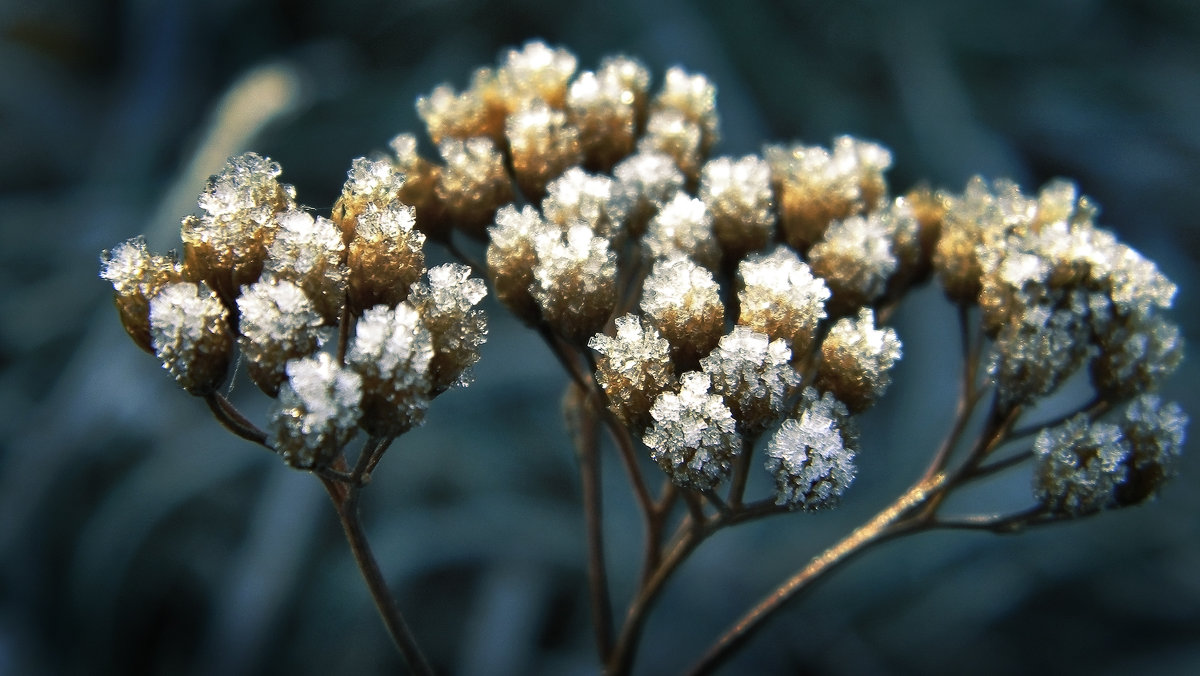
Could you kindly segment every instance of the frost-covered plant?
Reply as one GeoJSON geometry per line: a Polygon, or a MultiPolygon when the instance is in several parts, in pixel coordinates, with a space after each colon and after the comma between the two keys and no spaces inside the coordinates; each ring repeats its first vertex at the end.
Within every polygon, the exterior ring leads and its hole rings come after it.
{"type": "Polygon", "coordinates": [[[415,671],[430,671],[380,577],[356,516],[358,494],[394,437],[421,423],[432,398],[467,382],[487,330],[480,304],[487,278],[501,303],[541,335],[571,377],[567,406],[580,461],[598,658],[607,673],[629,673],[652,603],[687,556],[719,529],[770,516],[827,510],[851,498],[857,457],[885,441],[859,436],[858,421],[887,391],[903,346],[889,319],[909,290],[934,275],[958,311],[962,369],[959,403],[949,432],[915,483],[865,524],[817,556],[716,639],[696,670],[717,666],[786,601],[857,552],[890,538],[944,527],[1010,532],[1147,501],[1174,475],[1188,420],[1180,408],[1153,393],[1183,359],[1182,333],[1168,315],[1177,288],[1151,262],[1094,223],[1097,210],[1069,181],[1053,181],[1032,195],[1007,180],[972,179],[961,192],[920,189],[894,196],[886,178],[892,153],[875,143],[841,135],[829,145],[767,145],[761,155],[707,159],[721,133],[713,82],[673,67],[653,94],[648,69],[630,57],[612,57],[586,72],[570,52],[534,41],[478,72],[463,92],[442,84],[416,102],[439,158],[423,158],[411,133],[394,138],[391,158],[354,160],[341,196],[327,218],[300,208],[277,163],[251,153],[232,159],[199,196],[200,214],[183,218],[183,261],[150,253],[137,237],[103,255],[101,276],[112,283],[121,321],[138,346],[155,354],[183,389],[205,400],[221,424],[323,480],[389,631],[415,671]],[[612,436],[644,521],[644,569],[619,629],[614,623],[604,555],[598,429],[603,424],[612,436]],[[945,515],[945,498],[961,487],[1025,463],[1033,467],[1030,507],[1008,514],[945,515]],[[276,402],[264,433],[219,394],[238,351],[253,381],[276,402]],[[1047,420],[1039,405],[1081,370],[1091,375],[1092,395],[1067,414],[1047,420]],[[438,242],[462,262],[425,269],[426,240],[438,242]],[[774,489],[751,496],[750,473],[765,464],[774,489]],[[368,437],[352,468],[343,451],[358,429],[368,437]],[[666,475],[656,494],[646,473],[666,475]]]}

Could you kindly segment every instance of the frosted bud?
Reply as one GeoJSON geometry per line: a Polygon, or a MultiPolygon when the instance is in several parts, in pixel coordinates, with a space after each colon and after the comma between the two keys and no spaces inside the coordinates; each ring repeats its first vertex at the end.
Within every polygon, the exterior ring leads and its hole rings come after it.
{"type": "Polygon", "coordinates": [[[473,74],[471,86],[460,94],[447,84],[438,85],[428,96],[419,97],[416,102],[417,112],[425,124],[428,134],[436,145],[448,139],[465,139],[480,136],[487,136],[498,142],[503,134],[503,122],[507,109],[502,99],[495,72],[487,68],[480,68],[473,74]]]}
{"type": "Polygon", "coordinates": [[[275,214],[295,208],[294,188],[279,183],[277,178],[281,172],[280,164],[253,153],[247,153],[230,159],[220,173],[210,178],[198,201],[203,215],[184,217],[181,228],[184,250],[184,276],[189,279],[206,282],[230,308],[242,286],[257,281],[276,229],[275,214]]]}
{"type": "Polygon", "coordinates": [[[150,254],[143,236],[138,236],[102,253],[100,277],[111,283],[114,289],[114,302],[119,312],[122,324],[135,343],[145,351],[153,353],[149,316],[149,303],[162,287],[170,283],[182,281],[182,272],[179,264],[170,257],[150,254]]]}
{"type": "Polygon", "coordinates": [[[813,511],[837,506],[844,492],[856,476],[855,456],[858,449],[857,430],[846,406],[827,392],[820,396],[815,388],[805,388],[796,417],[786,420],[771,438],[766,450],[766,469],[774,475],[776,483],[776,504],[794,509],[813,511]]]}
{"type": "Polygon", "coordinates": [[[278,214],[278,231],[270,247],[264,269],[264,277],[291,281],[300,287],[313,304],[315,310],[329,323],[337,322],[344,304],[347,281],[347,270],[344,263],[345,247],[340,229],[329,219],[313,216],[305,211],[297,209],[278,214]]]}
{"type": "Polygon", "coordinates": [[[394,201],[381,209],[371,205],[358,219],[357,235],[349,246],[347,262],[349,273],[348,300],[352,311],[357,314],[378,304],[394,306],[408,296],[410,285],[418,279],[424,270],[424,234],[416,230],[412,208],[394,201]]]}
{"type": "Polygon", "coordinates": [[[699,359],[715,347],[724,332],[724,308],[719,295],[720,290],[710,271],[698,265],[689,258],[677,254],[656,262],[644,283],[640,306],[647,319],[671,344],[673,359],[686,368],[696,364],[699,359]]]}
{"type": "Polygon", "coordinates": [[[713,216],[714,234],[729,259],[740,260],[746,253],[764,248],[773,238],[775,227],[774,195],[771,189],[769,164],[757,156],[749,155],[737,160],[725,156],[707,162],[701,172],[699,196],[713,216]]]}
{"type": "Polygon", "coordinates": [[[689,119],[683,112],[670,108],[653,110],[647,122],[645,134],[639,139],[637,147],[639,154],[661,153],[670,157],[679,171],[681,171],[692,184],[697,180],[706,155],[703,145],[703,130],[697,123],[689,119]]]}
{"type": "Polygon", "coordinates": [[[676,253],[688,256],[700,265],[715,271],[720,265],[721,249],[713,233],[713,218],[703,202],[681,191],[676,193],[651,220],[643,241],[654,258],[664,258],[676,253]]]}
{"type": "Polygon", "coordinates": [[[418,312],[408,303],[401,303],[394,308],[375,306],[365,311],[355,326],[356,332],[346,356],[347,365],[362,378],[361,427],[373,436],[394,437],[422,424],[429,404],[431,389],[430,364],[434,354],[430,333],[425,327],[418,312]]]}
{"type": "Polygon", "coordinates": [[[447,263],[429,269],[424,280],[413,285],[409,301],[417,310],[431,337],[434,352],[430,367],[431,378],[434,397],[454,385],[467,386],[471,381],[470,368],[479,358],[479,348],[487,339],[487,321],[483,310],[476,307],[487,293],[484,281],[470,276],[470,267],[453,263],[447,263]]]}
{"type": "Polygon", "coordinates": [[[1026,308],[1000,329],[994,341],[988,371],[997,384],[997,393],[1002,407],[1023,404],[1050,393],[1064,380],[1082,365],[1090,354],[1087,296],[1077,291],[1057,306],[1038,304],[1026,308]]]}
{"type": "Polygon", "coordinates": [[[540,201],[545,195],[546,185],[569,167],[579,163],[582,159],[577,130],[567,124],[566,114],[550,107],[543,101],[537,100],[525,107],[510,114],[506,123],[506,136],[511,154],[513,171],[518,185],[527,199],[534,202],[540,201]]]}
{"type": "Polygon", "coordinates": [[[409,132],[397,136],[388,143],[395,157],[394,165],[405,177],[397,198],[400,202],[411,206],[415,209],[416,227],[429,236],[442,236],[450,225],[442,216],[441,209],[436,193],[436,186],[439,180],[441,168],[423,157],[417,152],[417,141],[415,136],[409,132]]]}
{"type": "Polygon", "coordinates": [[[671,67],[666,73],[662,89],[655,99],[653,106],[656,111],[678,111],[690,123],[695,125],[700,132],[699,150],[701,155],[706,155],[719,138],[719,118],[716,105],[716,87],[703,74],[690,74],[678,67],[671,67]]]}
{"type": "Polygon", "coordinates": [[[601,354],[596,367],[596,380],[607,395],[610,409],[621,422],[639,434],[643,433],[651,423],[650,409],[654,401],[663,391],[674,388],[676,384],[669,343],[651,326],[634,315],[626,315],[615,320],[616,337],[598,333],[589,340],[588,346],[601,354]]]}
{"type": "Polygon", "coordinates": [[[576,70],[577,58],[566,49],[549,47],[543,41],[528,41],[520,50],[508,50],[497,73],[500,90],[509,111],[516,111],[531,101],[540,100],[557,109],[563,109],[568,83],[576,70]]]}
{"type": "Polygon", "coordinates": [[[1110,424],[1090,421],[1085,415],[1079,415],[1060,426],[1040,431],[1034,443],[1034,461],[1033,492],[1036,500],[1044,507],[1057,514],[1071,516],[1083,515],[1114,505],[1115,495],[1119,485],[1126,481],[1128,474],[1126,463],[1130,452],[1129,445],[1118,426],[1110,424]]]}
{"type": "Polygon", "coordinates": [[[439,151],[445,164],[438,176],[435,192],[449,222],[471,235],[482,236],[485,228],[491,222],[498,207],[512,200],[513,196],[512,184],[504,166],[503,157],[491,140],[483,136],[464,140],[447,140],[439,144],[439,151]]]}
{"type": "Polygon", "coordinates": [[[782,245],[765,255],[752,255],[738,265],[740,314],[737,323],[776,339],[782,338],[790,342],[793,356],[798,359],[807,354],[812,345],[819,322],[826,316],[825,305],[830,293],[823,280],[814,277],[808,265],[800,260],[795,252],[782,245]]]}
{"type": "Polygon", "coordinates": [[[496,212],[495,224],[489,228],[489,243],[486,255],[488,274],[497,298],[519,318],[528,323],[536,322],[541,313],[531,291],[537,259],[535,243],[539,238],[548,239],[556,235],[558,229],[544,221],[536,209],[530,205],[526,205],[519,211],[512,205],[505,205],[496,212]]]}
{"type": "Polygon", "coordinates": [[[340,366],[329,354],[322,352],[314,356],[291,361],[285,366],[288,379],[281,389],[270,417],[270,443],[289,465],[298,469],[311,469],[328,465],[354,435],[360,414],[362,377],[350,369],[340,366]]]}
{"type": "Polygon", "coordinates": [[[344,241],[348,244],[355,236],[356,226],[359,216],[371,208],[382,209],[398,199],[405,183],[405,175],[396,169],[389,160],[370,160],[361,157],[353,160],[340,196],[332,209],[332,218],[342,230],[344,241]]]}
{"type": "Polygon", "coordinates": [[[835,137],[833,144],[833,160],[839,171],[845,172],[853,177],[857,187],[858,199],[866,211],[874,210],[887,193],[887,186],[884,174],[892,164],[891,152],[881,145],[846,135],[835,137]]]}
{"type": "Polygon", "coordinates": [[[665,392],[656,399],[650,411],[654,423],[642,438],[652,457],[678,486],[710,491],[720,484],[730,473],[732,459],[741,453],[741,441],[731,414],[719,395],[711,394],[708,375],[698,372],[688,372],[682,376],[678,393],[670,391],[665,392]]]}
{"type": "Polygon", "coordinates": [[[978,254],[979,248],[990,242],[1003,241],[1005,230],[1004,213],[985,181],[977,175],[969,181],[963,194],[946,198],[940,235],[933,257],[934,268],[939,274],[947,296],[959,303],[974,303],[978,297],[981,289],[982,268],[978,254]]]}
{"type": "MultiPolygon", "coordinates": [[[[621,67],[615,64],[597,73],[583,72],[571,83],[567,97],[567,112],[571,124],[578,130],[584,164],[592,170],[606,171],[633,150],[637,131],[637,93],[633,88],[638,86],[635,73],[632,81],[622,78],[621,67]]],[[[640,94],[644,103],[644,84],[640,94]]],[[[643,68],[642,73],[648,81],[648,75],[643,68]]]]}
{"type": "Polygon", "coordinates": [[[628,229],[632,237],[640,237],[651,219],[668,200],[683,189],[685,178],[670,156],[660,152],[640,152],[622,161],[614,167],[613,174],[617,182],[617,195],[624,204],[624,210],[628,215],[628,229]]]}
{"type": "Polygon", "coordinates": [[[1119,424],[1131,450],[1127,464],[1130,471],[1127,480],[1117,488],[1116,497],[1119,505],[1133,505],[1155,497],[1162,485],[1176,475],[1179,458],[1182,453],[1189,418],[1175,402],[1163,404],[1157,395],[1144,394],[1135,398],[1129,403],[1119,424]]]}
{"type": "Polygon", "coordinates": [[[154,352],[165,368],[183,389],[194,395],[205,395],[214,391],[225,379],[233,347],[233,339],[229,325],[229,312],[218,297],[205,284],[180,282],[164,285],[149,303],[149,324],[154,352]]]}
{"type": "Polygon", "coordinates": [[[878,211],[865,216],[853,216],[831,223],[820,240],[809,250],[809,263],[814,273],[824,279],[832,294],[828,305],[829,311],[835,315],[845,313],[878,299],[886,289],[888,280],[895,271],[898,263],[892,249],[891,232],[886,217],[878,211]]]}
{"type": "Polygon", "coordinates": [[[832,153],[821,146],[767,146],[763,152],[771,168],[773,184],[776,192],[781,229],[788,244],[798,251],[804,252],[820,239],[832,221],[841,220],[866,210],[868,206],[865,199],[859,165],[853,146],[842,144],[832,153]]]}
{"type": "Polygon", "coordinates": [[[551,182],[548,187],[548,194],[542,203],[542,211],[547,220],[564,228],[579,223],[586,223],[597,235],[614,242],[620,233],[626,217],[626,202],[614,198],[617,183],[607,176],[589,174],[578,167],[573,167],[551,182]]]}
{"type": "Polygon", "coordinates": [[[893,328],[875,329],[873,310],[862,308],[856,319],[842,318],[833,325],[821,345],[822,358],[815,383],[819,389],[833,393],[836,398],[845,403],[849,410],[856,413],[866,409],[884,393],[891,381],[890,369],[901,356],[901,345],[893,328]]]}
{"type": "Polygon", "coordinates": [[[799,376],[791,365],[791,350],[783,339],[772,341],[765,335],[742,326],[735,326],[732,332],[722,337],[717,347],[701,360],[702,370],[710,376],[713,392],[722,396],[739,426],[739,430],[745,437],[757,434],[783,415],[788,398],[799,381],[799,376]]]}
{"type": "Polygon", "coordinates": [[[290,360],[311,355],[317,350],[326,336],[326,331],[322,329],[322,318],[302,289],[291,281],[271,279],[260,281],[246,288],[237,301],[239,315],[238,330],[240,334],[238,341],[251,378],[267,395],[275,397],[286,377],[285,367],[290,360]]]}
{"type": "Polygon", "coordinates": [[[541,310],[542,316],[552,329],[564,337],[581,343],[602,329],[616,304],[616,255],[610,250],[607,240],[594,236],[590,228],[584,225],[575,225],[564,233],[548,232],[536,238],[535,247],[538,262],[534,270],[535,283],[531,291],[541,310]]]}
{"type": "Polygon", "coordinates": [[[631,99],[635,115],[636,129],[641,130],[644,126],[647,114],[647,98],[650,82],[650,74],[647,68],[638,60],[624,55],[616,55],[603,58],[597,74],[598,78],[603,81],[614,81],[620,84],[621,88],[631,99]]]}
{"type": "Polygon", "coordinates": [[[1157,314],[1153,314],[1140,321],[1133,318],[1112,323],[1097,336],[1098,352],[1091,360],[1091,379],[1099,392],[1118,399],[1128,398],[1142,392],[1153,391],[1178,368],[1183,359],[1184,341],[1179,326],[1157,314]]]}

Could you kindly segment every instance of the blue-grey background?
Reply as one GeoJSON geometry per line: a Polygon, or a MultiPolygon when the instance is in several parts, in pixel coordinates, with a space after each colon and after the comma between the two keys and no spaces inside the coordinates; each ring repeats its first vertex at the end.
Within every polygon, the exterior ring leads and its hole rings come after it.
{"type": "MultiPolygon", "coordinates": [[[[1177,316],[1190,342],[1196,342],[1197,182],[1200,178],[1200,5],[1189,0],[1126,1],[723,2],[487,3],[469,0],[293,2],[103,0],[0,1],[0,495],[0,674],[389,673],[400,667],[363,589],[319,483],[226,433],[123,334],[98,271],[98,251],[141,232],[159,252],[178,246],[177,222],[227,154],[253,149],[279,160],[303,203],[327,212],[352,158],[380,149],[397,132],[418,129],[412,101],[444,80],[463,87],[473,67],[493,63],[501,49],[538,37],[573,48],[585,69],[614,51],[639,56],[658,74],[674,63],[709,75],[718,86],[724,134],[718,153],[754,152],[764,140],[821,143],[846,132],[881,141],[895,152],[891,184],[902,191],[920,179],[958,190],[972,173],[1015,178],[1030,188],[1054,176],[1071,176],[1104,208],[1101,221],[1156,261],[1180,285],[1177,316]]],[[[1017,537],[948,532],[892,543],[858,560],[779,615],[730,668],[729,673],[1200,673],[1200,461],[1193,452],[1158,503],[1017,537]]],[[[439,398],[425,427],[402,439],[386,458],[364,501],[365,520],[395,593],[439,669],[462,674],[593,673],[577,480],[560,416],[561,372],[535,338],[491,305],[492,331],[473,387],[439,398]]],[[[953,316],[935,288],[908,300],[895,322],[906,349],[889,400],[868,415],[858,482],[838,512],[780,518],[722,534],[705,545],[668,588],[641,646],[641,674],[677,672],[750,603],[913,481],[949,421],[957,354],[953,316]]],[[[612,455],[606,484],[614,591],[621,609],[640,555],[640,526],[612,455]]],[[[1020,506],[1027,500],[1027,476],[1018,473],[952,508],[1020,506]]],[[[1194,359],[1165,390],[1197,415],[1194,359]]],[[[243,383],[232,397],[260,420],[266,399],[243,383]]]]}

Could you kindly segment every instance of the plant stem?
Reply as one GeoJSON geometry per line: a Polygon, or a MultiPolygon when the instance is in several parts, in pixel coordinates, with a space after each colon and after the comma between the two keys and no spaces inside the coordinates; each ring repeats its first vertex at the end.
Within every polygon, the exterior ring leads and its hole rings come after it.
{"type": "Polygon", "coordinates": [[[403,656],[412,672],[423,676],[432,675],[434,671],[424,656],[393,598],[371,549],[360,519],[358,504],[360,486],[352,484],[348,486],[323,478],[321,479],[333,503],[352,553],[377,609],[394,643],[403,656]]]}
{"type": "Polygon", "coordinates": [[[581,386],[571,383],[572,394],[568,400],[575,409],[573,436],[580,460],[580,475],[588,549],[588,573],[593,625],[598,653],[601,662],[605,661],[612,649],[612,613],[604,553],[603,520],[603,499],[601,485],[601,470],[598,443],[598,402],[594,393],[585,391],[581,386]]]}
{"type": "Polygon", "coordinates": [[[782,584],[744,615],[713,644],[691,671],[695,674],[709,674],[756,632],[765,620],[792,598],[829,572],[868,548],[920,526],[922,522],[915,520],[903,520],[903,517],[941,491],[946,486],[947,474],[939,473],[931,477],[920,481],[871,519],[839,542],[814,558],[810,563],[782,584]]]}

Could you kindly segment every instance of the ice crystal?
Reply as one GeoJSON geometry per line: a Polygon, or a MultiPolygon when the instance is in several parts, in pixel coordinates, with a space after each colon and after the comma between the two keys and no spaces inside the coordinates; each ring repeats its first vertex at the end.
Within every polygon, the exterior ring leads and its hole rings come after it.
{"type": "Polygon", "coordinates": [[[654,258],[665,258],[677,252],[690,257],[697,263],[711,270],[717,269],[720,263],[721,251],[713,233],[713,219],[704,202],[681,191],[675,194],[651,220],[643,241],[654,258]]]}
{"type": "Polygon", "coordinates": [[[891,381],[891,368],[901,355],[901,344],[892,328],[876,329],[874,311],[863,307],[856,318],[842,318],[833,325],[821,345],[822,360],[818,368],[816,386],[822,390],[831,392],[853,412],[859,412],[867,408],[884,393],[891,381]]]}
{"type": "Polygon", "coordinates": [[[856,476],[857,431],[845,405],[828,392],[820,395],[811,387],[804,390],[796,418],[786,419],[769,441],[766,451],[766,468],[776,479],[776,504],[785,505],[792,509],[817,510],[836,506],[844,492],[856,476]]]}
{"type": "Polygon", "coordinates": [[[709,376],[699,372],[689,372],[682,375],[679,392],[666,391],[656,399],[650,411],[654,423],[642,438],[652,457],[677,485],[704,490],[714,489],[730,472],[732,459],[741,453],[741,444],[732,415],[720,396],[710,393],[709,376]]]}
{"type": "Polygon", "coordinates": [[[181,387],[192,394],[203,395],[212,392],[224,380],[229,364],[233,340],[228,321],[229,311],[205,283],[178,282],[165,285],[151,300],[149,306],[149,326],[154,351],[166,369],[181,387]]]}
{"type": "Polygon", "coordinates": [[[251,378],[268,396],[275,396],[286,377],[285,368],[288,361],[310,355],[316,351],[327,334],[321,327],[323,319],[302,289],[293,282],[281,278],[260,281],[246,288],[237,301],[239,316],[238,330],[240,335],[238,341],[251,378]]]}
{"type": "Polygon", "coordinates": [[[355,334],[346,356],[346,364],[362,378],[362,413],[360,424],[368,433],[378,436],[396,436],[423,423],[429,403],[432,386],[430,369],[434,353],[431,336],[417,311],[409,303],[401,303],[394,308],[381,305],[368,309],[358,321],[355,334]]]}
{"type": "Polygon", "coordinates": [[[431,381],[434,396],[453,386],[467,386],[472,379],[469,369],[479,358],[479,348],[487,339],[487,324],[484,312],[476,307],[487,293],[484,281],[471,276],[471,269],[463,264],[447,263],[429,269],[424,280],[413,285],[409,301],[417,310],[431,337],[434,353],[430,366],[431,381]]]}
{"type": "Polygon", "coordinates": [[[340,197],[333,209],[333,218],[343,230],[345,241],[349,242],[355,236],[355,227],[358,217],[369,208],[382,209],[398,199],[405,183],[405,175],[399,171],[387,160],[372,160],[361,157],[353,160],[340,197]]]}
{"type": "Polygon", "coordinates": [[[650,409],[654,401],[662,392],[675,386],[674,367],[670,359],[670,345],[652,326],[633,315],[626,315],[615,320],[616,337],[598,333],[589,340],[588,346],[601,354],[596,367],[596,379],[607,395],[610,408],[618,420],[640,434],[651,424],[650,409]]]}
{"type": "Polygon", "coordinates": [[[790,363],[791,352],[786,341],[779,339],[772,341],[765,335],[742,326],[735,326],[732,332],[722,337],[717,347],[701,360],[702,370],[710,376],[713,392],[721,395],[744,435],[756,434],[782,416],[789,396],[800,378],[790,363]]]}
{"type": "Polygon", "coordinates": [[[282,387],[271,417],[269,442],[288,464],[299,469],[309,469],[327,465],[354,435],[361,411],[362,379],[357,373],[338,364],[329,354],[322,352],[313,356],[288,362],[286,369],[288,380],[282,387]]]}
{"type": "Polygon", "coordinates": [[[545,320],[561,335],[581,342],[599,332],[608,319],[616,303],[616,255],[610,250],[607,240],[594,236],[590,228],[584,225],[575,225],[564,233],[548,232],[537,238],[535,246],[538,262],[534,270],[535,283],[531,290],[545,320]]]}
{"type": "Polygon", "coordinates": [[[698,265],[686,256],[677,254],[656,262],[644,283],[640,306],[648,321],[670,342],[675,359],[685,367],[693,364],[715,346],[724,332],[724,307],[719,296],[719,288],[710,271],[698,265]]]}
{"type": "Polygon", "coordinates": [[[1106,507],[1115,506],[1116,492],[1119,485],[1126,481],[1128,470],[1126,462],[1131,450],[1118,425],[1091,421],[1086,415],[1079,415],[1057,427],[1043,430],[1034,441],[1034,462],[1033,493],[1039,503],[1054,513],[1076,516],[1094,512],[1106,507]]]}
{"type": "Polygon", "coordinates": [[[748,252],[764,248],[774,235],[776,217],[770,181],[770,168],[766,161],[754,155],[747,155],[738,160],[728,157],[717,158],[706,163],[701,171],[699,197],[707,206],[713,217],[715,236],[730,260],[739,260],[748,252]]]}
{"type": "Polygon", "coordinates": [[[297,209],[281,213],[277,217],[278,231],[269,249],[263,276],[292,282],[302,288],[320,314],[329,322],[336,321],[343,305],[348,272],[342,261],[345,249],[342,233],[332,221],[323,217],[314,217],[306,211],[297,209]]]}
{"type": "Polygon", "coordinates": [[[738,265],[740,314],[737,323],[776,339],[782,338],[790,342],[793,354],[797,358],[807,354],[811,346],[820,320],[826,316],[825,303],[831,295],[822,279],[814,277],[808,265],[800,260],[796,253],[784,246],[779,246],[770,253],[763,255],[752,255],[738,265]]]}

